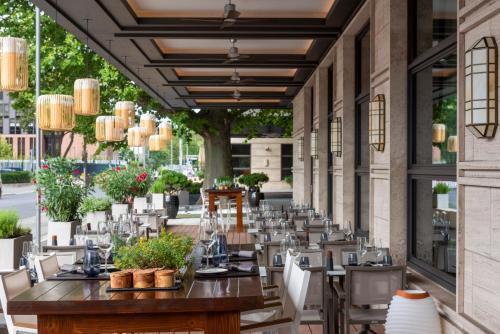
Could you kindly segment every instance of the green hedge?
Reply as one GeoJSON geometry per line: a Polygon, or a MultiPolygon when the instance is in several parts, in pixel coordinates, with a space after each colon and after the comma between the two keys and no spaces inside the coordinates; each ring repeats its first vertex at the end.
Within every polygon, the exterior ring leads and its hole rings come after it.
{"type": "Polygon", "coordinates": [[[31,182],[33,177],[31,172],[27,171],[13,171],[11,172],[3,172],[0,174],[2,182],[5,184],[22,183],[29,183],[31,182]]]}

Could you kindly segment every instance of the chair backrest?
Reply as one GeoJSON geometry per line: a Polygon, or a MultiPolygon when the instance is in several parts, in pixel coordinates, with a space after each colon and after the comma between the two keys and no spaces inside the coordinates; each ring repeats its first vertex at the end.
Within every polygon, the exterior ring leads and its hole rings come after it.
{"type": "Polygon", "coordinates": [[[286,292],[286,302],[283,307],[283,316],[287,317],[292,319],[295,325],[298,329],[302,315],[307,291],[309,286],[309,282],[311,274],[308,270],[303,270],[294,262],[292,265],[291,272],[286,292]]]}
{"type": "Polygon", "coordinates": [[[205,207],[206,201],[206,197],[205,188],[204,190],[202,186],[200,189],[200,194],[202,201],[202,203],[205,207]]]}
{"type": "Polygon", "coordinates": [[[284,299],[286,295],[285,291],[286,291],[289,281],[291,274],[292,265],[295,261],[296,257],[291,251],[292,250],[287,250],[286,253],[285,262],[283,272],[283,284],[280,293],[280,295],[282,299],[283,305],[284,303],[284,299]]]}
{"type": "Polygon", "coordinates": [[[147,202],[147,198],[145,197],[136,197],[135,199],[134,197],[133,208],[137,210],[138,213],[141,213],[146,211],[148,207],[147,202]]]}
{"type": "Polygon", "coordinates": [[[374,267],[366,266],[346,266],[346,273],[345,283],[346,291],[346,304],[348,308],[354,305],[360,306],[365,305],[388,305],[398,289],[404,289],[405,283],[406,266],[400,266],[374,267]]]}
{"type": "Polygon", "coordinates": [[[35,259],[35,267],[38,279],[39,282],[43,282],[50,276],[58,273],[60,269],[56,254],[53,254],[49,256],[37,256],[35,259]]]}
{"type": "Polygon", "coordinates": [[[31,289],[31,282],[29,274],[26,269],[22,269],[12,273],[4,275],[0,275],[0,301],[7,326],[9,333],[13,333],[14,321],[14,317],[8,314],[7,304],[8,300],[13,298],[25,291],[31,289]]]}

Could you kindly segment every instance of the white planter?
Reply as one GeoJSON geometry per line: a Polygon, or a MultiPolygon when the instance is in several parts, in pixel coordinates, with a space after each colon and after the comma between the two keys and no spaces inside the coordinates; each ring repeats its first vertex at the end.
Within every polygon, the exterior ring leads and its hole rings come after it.
{"type": "Polygon", "coordinates": [[[91,227],[91,230],[97,230],[98,228],[98,223],[106,221],[106,217],[107,211],[97,211],[95,212],[90,212],[86,214],[83,220],[84,224],[85,228],[89,223],[91,227]]]}
{"type": "Polygon", "coordinates": [[[152,196],[152,206],[153,210],[163,210],[165,207],[165,196],[162,192],[161,194],[153,193],[152,196]]]}
{"type": "Polygon", "coordinates": [[[20,237],[9,239],[0,239],[0,271],[12,271],[18,269],[21,256],[22,256],[23,242],[32,240],[32,235],[28,234],[20,237]]]}
{"type": "Polygon", "coordinates": [[[52,238],[55,234],[57,237],[57,246],[70,246],[70,239],[74,237],[76,230],[76,226],[80,225],[80,223],[76,221],[68,222],[55,222],[49,221],[48,225],[47,238],[47,245],[52,245],[52,238]]]}
{"type": "Polygon", "coordinates": [[[146,211],[148,206],[147,205],[147,198],[145,197],[135,197],[134,200],[133,209],[138,211],[136,212],[138,213],[142,213],[146,211]]]}
{"type": "Polygon", "coordinates": [[[129,208],[128,204],[121,204],[116,203],[112,204],[112,214],[113,218],[117,220],[122,214],[128,214],[129,208]]]}
{"type": "Polygon", "coordinates": [[[440,209],[448,209],[449,207],[449,195],[447,194],[437,194],[437,208],[440,209]]]}

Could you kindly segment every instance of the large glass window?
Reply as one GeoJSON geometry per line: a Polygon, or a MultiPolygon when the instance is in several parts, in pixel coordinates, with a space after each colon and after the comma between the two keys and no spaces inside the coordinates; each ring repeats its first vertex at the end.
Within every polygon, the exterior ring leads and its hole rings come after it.
{"type": "Polygon", "coordinates": [[[293,156],[293,144],[281,144],[281,179],[283,180],[285,177],[292,176],[293,156]]]}
{"type": "Polygon", "coordinates": [[[414,7],[413,19],[418,25],[409,27],[414,29],[410,43],[416,49],[409,66],[409,137],[410,145],[408,161],[409,199],[409,237],[408,258],[410,265],[432,279],[453,291],[456,285],[456,243],[457,187],[456,183],[457,135],[456,119],[457,109],[456,14],[456,1],[440,0],[410,1],[414,7]],[[429,26],[423,22],[433,22],[429,26]]]}
{"type": "Polygon", "coordinates": [[[369,28],[367,25],[356,38],[356,51],[355,87],[356,95],[355,102],[356,106],[355,113],[356,130],[355,175],[356,223],[356,235],[368,235],[369,231],[369,220],[370,194],[369,190],[370,184],[369,174],[370,156],[370,152],[368,140],[368,110],[369,98],[370,76],[370,39],[369,28]]]}
{"type": "Polygon", "coordinates": [[[249,174],[251,167],[251,144],[231,144],[232,158],[232,162],[233,172],[234,176],[239,176],[243,174],[249,174]]]}

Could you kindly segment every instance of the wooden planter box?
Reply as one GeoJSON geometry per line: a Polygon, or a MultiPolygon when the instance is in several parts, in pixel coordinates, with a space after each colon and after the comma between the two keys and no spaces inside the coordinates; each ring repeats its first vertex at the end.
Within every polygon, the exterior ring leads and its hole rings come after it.
{"type": "Polygon", "coordinates": [[[0,271],[12,271],[18,269],[21,256],[22,256],[23,242],[28,241],[32,241],[32,235],[28,234],[20,237],[9,239],[0,239],[0,271]]]}

